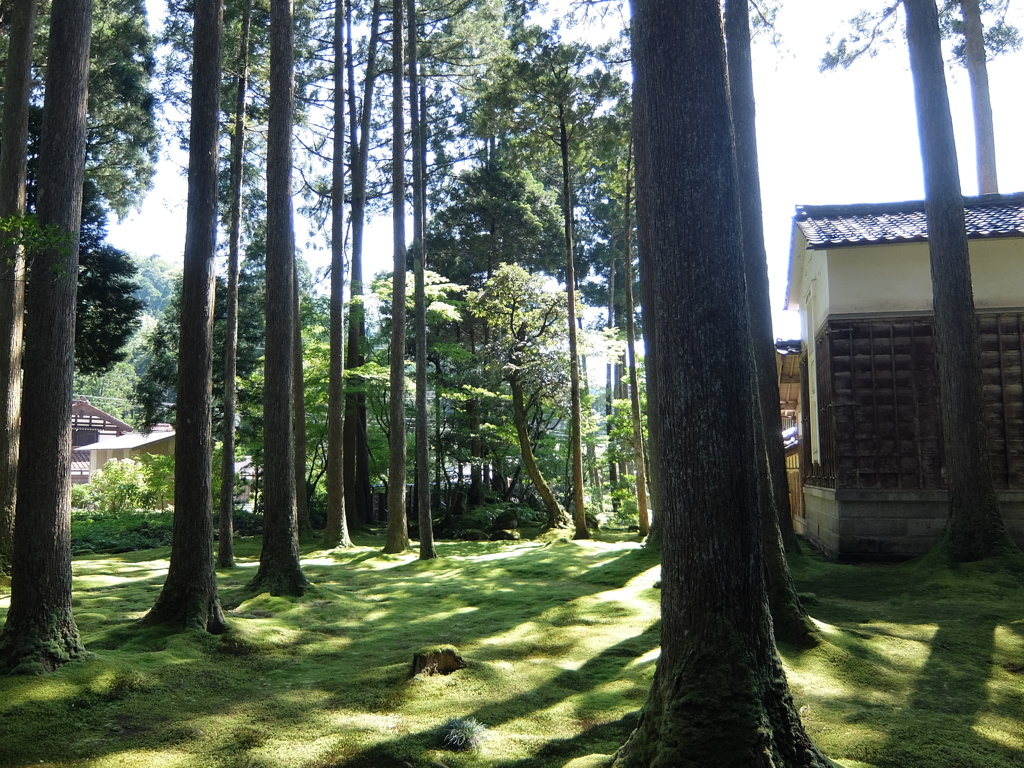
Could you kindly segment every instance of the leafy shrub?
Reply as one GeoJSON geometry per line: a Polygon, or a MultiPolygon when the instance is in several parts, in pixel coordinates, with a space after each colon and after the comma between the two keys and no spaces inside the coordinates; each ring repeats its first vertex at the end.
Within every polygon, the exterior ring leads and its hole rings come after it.
{"type": "Polygon", "coordinates": [[[97,509],[100,513],[117,515],[132,511],[137,511],[148,506],[150,498],[146,468],[140,462],[129,459],[110,459],[103,468],[92,474],[90,484],[97,509]]]}
{"type": "Polygon", "coordinates": [[[73,484],[71,488],[71,503],[72,509],[81,510],[87,510],[94,508],[94,497],[92,485],[86,484],[73,484]]]}
{"type": "Polygon", "coordinates": [[[479,748],[487,735],[488,729],[474,718],[451,718],[441,728],[441,742],[443,747],[452,750],[464,751],[479,748]]]}

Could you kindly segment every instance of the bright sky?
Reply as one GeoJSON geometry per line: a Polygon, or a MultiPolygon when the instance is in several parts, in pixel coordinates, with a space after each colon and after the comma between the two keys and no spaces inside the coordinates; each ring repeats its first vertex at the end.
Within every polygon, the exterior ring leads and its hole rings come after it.
{"type": "MultiPolygon", "coordinates": [[[[782,312],[795,205],[898,201],[923,198],[923,183],[906,44],[880,49],[877,57],[858,62],[848,71],[818,73],[827,35],[862,8],[880,5],[880,0],[785,0],[776,22],[782,41],[778,49],[759,39],[754,52],[755,81],[758,103],[758,134],[766,242],[777,337],[798,338],[800,325],[794,313],[782,312]]],[[[118,247],[144,255],[152,253],[180,260],[184,243],[185,185],[178,168],[184,162],[179,153],[160,164],[155,186],[140,211],[111,226],[109,240],[118,247]]],[[[1024,191],[1024,148],[1019,139],[1020,126],[1024,124],[1024,99],[1020,99],[1020,82],[1024,68],[1024,51],[990,61],[989,69],[995,124],[1000,191],[1008,193],[1024,191]]],[[[947,70],[964,194],[977,194],[970,103],[966,71],[947,70]]],[[[390,222],[378,218],[368,229],[366,278],[390,265],[390,222]]],[[[1024,11],[1019,3],[1010,11],[1011,21],[1024,29],[1024,11]]]]}

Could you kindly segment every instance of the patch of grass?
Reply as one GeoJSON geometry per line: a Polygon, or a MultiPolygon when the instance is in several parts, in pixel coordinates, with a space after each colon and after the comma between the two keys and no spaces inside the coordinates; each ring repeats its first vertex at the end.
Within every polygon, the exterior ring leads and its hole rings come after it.
{"type": "MultiPolygon", "coordinates": [[[[653,676],[659,644],[657,556],[624,536],[603,536],[601,541],[438,542],[439,560],[420,563],[413,554],[381,556],[382,537],[362,535],[352,550],[303,549],[304,570],[316,587],[301,598],[276,598],[244,591],[257,566],[260,540],[242,537],[236,544],[238,567],[217,574],[230,631],[218,637],[196,632],[172,635],[136,624],[154,602],[166,574],[168,549],[75,558],[75,613],[92,658],[42,677],[0,677],[0,768],[47,764],[80,767],[174,768],[382,768],[441,764],[454,768],[595,768],[604,764],[631,732],[653,676]],[[456,646],[468,666],[449,675],[408,676],[413,652],[441,646],[456,646]],[[475,750],[450,751],[438,739],[445,722],[471,720],[486,725],[488,736],[475,750]]],[[[794,575],[825,641],[810,652],[782,649],[795,699],[814,741],[846,768],[1015,768],[1024,763],[1024,613],[1021,587],[1024,562],[1011,558],[948,570],[925,562],[893,566],[845,566],[806,556],[793,560],[794,575]]],[[[0,620],[8,607],[0,592],[0,620]]]]}

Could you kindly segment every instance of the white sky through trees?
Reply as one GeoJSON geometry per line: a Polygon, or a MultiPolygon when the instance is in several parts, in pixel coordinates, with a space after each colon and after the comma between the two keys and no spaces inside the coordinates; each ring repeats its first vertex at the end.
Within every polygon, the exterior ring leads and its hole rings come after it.
{"type": "MultiPolygon", "coordinates": [[[[776,337],[797,339],[800,327],[796,313],[782,312],[794,210],[797,204],[836,204],[897,201],[923,198],[923,182],[907,49],[904,40],[879,48],[877,56],[856,62],[849,70],[823,73],[817,71],[829,34],[836,32],[859,10],[882,5],[881,0],[782,0],[775,27],[781,38],[776,48],[764,35],[754,42],[755,87],[766,244],[768,254],[776,337]]],[[[174,146],[165,146],[154,185],[141,210],[110,226],[109,239],[116,246],[141,255],[156,254],[180,261],[184,239],[186,184],[180,173],[184,155],[174,146]]],[[[1024,100],[1020,96],[1024,67],[1024,52],[1015,52],[989,62],[1000,190],[1003,194],[1024,191],[1024,147],[1018,138],[1024,121],[1024,100]]],[[[946,68],[964,194],[977,194],[973,126],[966,69],[946,68]]],[[[365,278],[391,266],[390,219],[380,216],[367,227],[365,278]]],[[[1008,21],[1024,29],[1024,2],[1015,2],[1008,13],[1008,21]]],[[[327,250],[307,255],[315,268],[326,258],[327,250]]],[[[163,0],[149,0],[152,21],[163,0]]],[[[551,0],[551,10],[567,5],[567,0],[551,0]]]]}

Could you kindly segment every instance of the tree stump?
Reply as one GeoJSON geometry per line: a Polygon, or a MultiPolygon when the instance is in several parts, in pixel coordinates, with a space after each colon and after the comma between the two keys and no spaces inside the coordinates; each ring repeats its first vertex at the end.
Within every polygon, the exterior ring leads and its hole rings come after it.
{"type": "Polygon", "coordinates": [[[422,673],[431,675],[438,674],[446,675],[466,667],[466,663],[454,646],[448,645],[425,647],[413,655],[412,668],[412,676],[422,673]]]}

